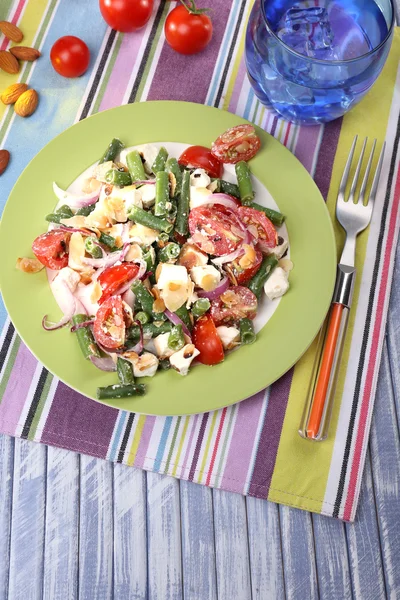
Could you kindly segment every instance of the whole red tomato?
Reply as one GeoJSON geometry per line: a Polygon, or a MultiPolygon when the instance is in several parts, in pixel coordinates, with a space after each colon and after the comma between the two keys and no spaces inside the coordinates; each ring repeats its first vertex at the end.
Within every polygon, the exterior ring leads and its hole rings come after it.
{"type": "Polygon", "coordinates": [[[200,52],[208,45],[212,38],[213,28],[210,17],[206,14],[205,9],[197,9],[193,0],[191,0],[188,7],[181,5],[174,8],[169,14],[165,23],[165,33],[166,39],[170,46],[176,51],[182,54],[194,54],[200,52]]]}
{"type": "Polygon", "coordinates": [[[112,28],[120,32],[130,32],[135,31],[143,27],[149,21],[153,8],[153,0],[99,0],[101,14],[108,25],[112,28]]]}
{"type": "Polygon", "coordinates": [[[90,60],[90,52],[86,43],[79,38],[74,36],[63,36],[56,41],[51,48],[50,57],[53,68],[62,76],[68,78],[78,77],[84,74],[88,68],[90,60]]]}

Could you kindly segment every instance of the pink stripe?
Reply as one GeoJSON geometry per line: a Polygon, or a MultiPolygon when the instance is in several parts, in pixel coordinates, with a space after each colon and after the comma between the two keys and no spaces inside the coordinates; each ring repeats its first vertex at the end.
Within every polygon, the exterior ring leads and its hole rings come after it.
{"type": "Polygon", "coordinates": [[[38,363],[26,346],[21,342],[16,358],[15,362],[0,405],[0,428],[2,432],[14,435],[30,386],[33,377],[38,363]]]}
{"type": "Polygon", "coordinates": [[[189,456],[191,453],[191,447],[194,437],[194,433],[196,429],[197,423],[199,416],[200,415],[196,414],[193,420],[192,426],[189,437],[188,444],[186,450],[184,459],[181,470],[180,477],[185,478],[185,471],[189,456]]]}
{"type": "Polygon", "coordinates": [[[205,485],[209,486],[212,474],[219,445],[220,440],[225,419],[227,408],[225,407],[222,412],[218,429],[214,446],[211,460],[209,468],[205,485]]]}
{"type": "Polygon", "coordinates": [[[125,35],[121,44],[105,93],[100,105],[99,111],[105,110],[111,108],[121,105],[133,69],[136,61],[142,57],[138,56],[140,46],[148,28],[143,28],[140,32],[133,34],[129,34],[125,35]]]}
{"type": "Polygon", "coordinates": [[[265,389],[251,398],[239,404],[238,412],[234,429],[230,444],[228,455],[220,487],[234,492],[243,493],[243,490],[248,472],[255,438],[262,409],[265,389]]]}
{"type": "MultiPolygon", "coordinates": [[[[14,24],[18,24],[17,23],[20,17],[25,4],[26,4],[27,0],[20,0],[15,13],[10,21],[14,24]]],[[[7,48],[9,41],[6,37],[2,43],[0,47],[0,50],[4,50],[7,48]]]]}
{"type": "Polygon", "coordinates": [[[155,425],[156,417],[154,416],[147,416],[145,422],[142,432],[137,452],[134,463],[134,466],[138,468],[143,468],[144,464],[148,450],[152,433],[155,425]]]}
{"type": "Polygon", "coordinates": [[[363,444],[366,433],[366,425],[369,411],[371,395],[376,364],[377,355],[380,344],[384,315],[386,314],[384,310],[389,278],[390,269],[392,261],[392,251],[395,238],[397,219],[400,201],[400,170],[398,170],[392,211],[385,254],[385,259],[383,268],[381,286],[378,299],[376,314],[376,318],[370,354],[370,361],[368,367],[357,435],[347,497],[344,512],[344,520],[350,520],[353,506],[360,465],[363,444]]]}
{"type": "Polygon", "coordinates": [[[295,154],[296,156],[307,170],[309,172],[311,172],[315,152],[317,145],[320,132],[320,126],[309,127],[301,126],[295,150],[295,154]]]}
{"type": "Polygon", "coordinates": [[[237,75],[228,110],[235,112],[237,111],[240,95],[246,74],[246,67],[244,58],[242,58],[239,67],[237,75]]]}

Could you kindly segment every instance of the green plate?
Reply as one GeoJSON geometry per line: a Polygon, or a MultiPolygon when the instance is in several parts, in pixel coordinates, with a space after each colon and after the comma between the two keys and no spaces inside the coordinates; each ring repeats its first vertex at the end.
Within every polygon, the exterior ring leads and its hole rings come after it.
{"type": "MultiPolygon", "coordinates": [[[[67,329],[45,333],[41,325],[43,315],[59,316],[60,312],[54,300],[44,271],[36,275],[27,275],[15,269],[16,257],[31,256],[31,242],[48,228],[44,216],[54,208],[53,180],[65,189],[85,169],[96,161],[112,137],[119,137],[128,145],[165,140],[209,146],[222,131],[246,121],[230,113],[196,104],[173,102],[148,102],[128,105],[97,114],[74,125],[52,141],[31,161],[18,180],[9,198],[3,214],[0,230],[0,254],[2,258],[0,284],[7,310],[20,336],[36,357],[51,372],[72,388],[95,400],[96,387],[117,383],[117,374],[100,372],[82,357],[75,338],[67,329]]],[[[271,384],[292,367],[310,345],[319,330],[329,306],[333,290],[336,266],[336,251],[332,226],[325,204],[313,180],[297,159],[274,138],[259,128],[258,133],[262,140],[262,149],[251,163],[253,173],[267,188],[287,218],[292,260],[295,266],[290,278],[291,288],[259,335],[256,343],[231,354],[223,363],[214,367],[198,366],[185,378],[172,371],[158,373],[154,378],[146,380],[148,391],[146,397],[115,400],[103,403],[125,410],[157,415],[177,415],[210,411],[241,401],[271,384]]]]}

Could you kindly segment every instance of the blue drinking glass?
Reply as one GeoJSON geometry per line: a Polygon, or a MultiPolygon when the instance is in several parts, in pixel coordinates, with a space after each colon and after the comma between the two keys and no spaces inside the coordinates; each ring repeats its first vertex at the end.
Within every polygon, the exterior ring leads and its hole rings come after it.
{"type": "Polygon", "coordinates": [[[300,124],[313,124],[329,122],[343,115],[362,99],[377,79],[386,61],[392,43],[394,24],[394,9],[392,0],[256,0],[248,24],[246,38],[246,63],[249,78],[255,93],[262,103],[290,121],[300,124]]]}

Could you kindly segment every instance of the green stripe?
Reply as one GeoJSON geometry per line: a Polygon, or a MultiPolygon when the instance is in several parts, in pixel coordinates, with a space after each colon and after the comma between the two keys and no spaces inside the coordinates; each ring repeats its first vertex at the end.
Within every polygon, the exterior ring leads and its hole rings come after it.
{"type": "Polygon", "coordinates": [[[228,441],[234,417],[238,409],[238,405],[235,405],[231,411],[228,424],[227,429],[224,435],[224,440],[221,454],[215,479],[215,487],[219,486],[219,480],[221,476],[221,471],[225,456],[228,441]]]}
{"type": "Polygon", "coordinates": [[[99,107],[104,96],[106,89],[108,83],[113,69],[123,40],[124,35],[120,33],[116,38],[113,51],[111,57],[109,58],[108,65],[106,70],[100,87],[94,104],[92,109],[91,114],[98,112],[99,107]]]}
{"type": "Polygon", "coordinates": [[[53,380],[53,375],[50,373],[48,373],[38,405],[34,415],[31,426],[29,431],[28,438],[30,440],[34,440],[36,433],[37,427],[43,411],[49,392],[51,384],[53,380]]]}
{"type": "Polygon", "coordinates": [[[179,416],[175,427],[172,439],[170,445],[170,447],[164,471],[164,473],[168,473],[170,463],[174,448],[180,424],[181,418],[183,417],[179,416]]]}
{"type": "Polygon", "coordinates": [[[8,15],[9,20],[11,19],[10,8],[13,1],[14,0],[2,0],[2,4],[0,16],[0,20],[6,20],[6,15],[8,15]]]}
{"type": "MultiPolygon", "coordinates": [[[[57,0],[52,0],[49,6],[41,27],[35,41],[35,46],[40,47],[46,31],[48,25],[52,16],[55,7],[57,3],[57,0]]],[[[10,106],[7,113],[2,126],[0,130],[0,142],[2,141],[7,130],[11,120],[14,114],[13,106],[10,106]]],[[[26,83],[30,73],[35,63],[33,62],[27,62],[24,67],[20,81],[22,83],[26,83]]]]}
{"type": "Polygon", "coordinates": [[[10,377],[11,372],[15,362],[17,353],[21,343],[21,340],[18,335],[16,335],[14,341],[9,357],[6,364],[4,372],[3,377],[0,383],[0,404],[2,399],[10,377]]]}

